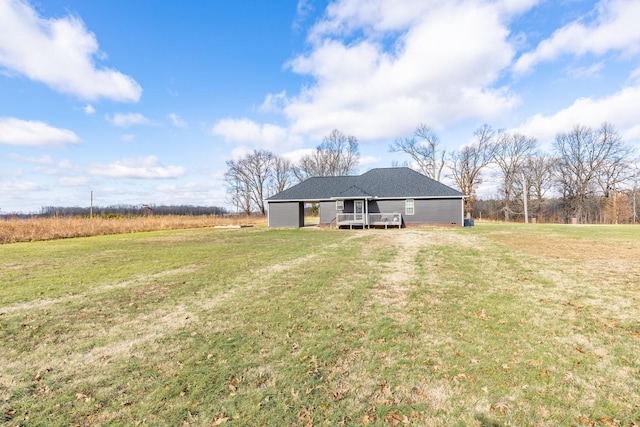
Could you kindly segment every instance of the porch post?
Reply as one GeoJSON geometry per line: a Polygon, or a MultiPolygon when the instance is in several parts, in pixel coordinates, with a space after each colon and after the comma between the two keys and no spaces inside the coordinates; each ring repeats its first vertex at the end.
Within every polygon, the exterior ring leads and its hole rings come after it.
{"type": "Polygon", "coordinates": [[[369,228],[368,204],[369,200],[367,199],[366,198],[364,202],[365,208],[365,225],[369,228]]]}

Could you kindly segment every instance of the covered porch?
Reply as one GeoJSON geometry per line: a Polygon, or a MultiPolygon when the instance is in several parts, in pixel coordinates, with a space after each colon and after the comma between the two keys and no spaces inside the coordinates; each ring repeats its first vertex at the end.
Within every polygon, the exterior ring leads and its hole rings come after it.
{"type": "Polygon", "coordinates": [[[357,188],[350,188],[351,192],[360,194],[343,195],[335,199],[335,216],[331,222],[331,226],[337,228],[367,228],[378,227],[376,228],[402,227],[403,218],[401,212],[380,212],[379,208],[374,197],[363,192],[357,188]]]}

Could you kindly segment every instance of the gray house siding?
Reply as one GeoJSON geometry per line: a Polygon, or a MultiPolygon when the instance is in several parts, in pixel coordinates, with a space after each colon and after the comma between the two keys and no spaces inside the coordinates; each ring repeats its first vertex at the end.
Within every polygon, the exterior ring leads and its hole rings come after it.
{"type": "MultiPolygon", "coordinates": [[[[463,215],[462,211],[463,203],[463,199],[458,198],[452,199],[414,199],[414,215],[407,215],[405,211],[405,199],[383,200],[369,200],[368,213],[401,213],[404,224],[425,224],[462,225],[463,221],[463,215]]],[[[325,201],[320,203],[320,224],[329,224],[336,215],[335,201],[325,201]]],[[[344,203],[345,208],[344,212],[353,212],[353,200],[345,200],[344,203]]]]}
{"type": "Polygon", "coordinates": [[[425,200],[415,200],[415,213],[412,220],[411,216],[404,216],[406,223],[416,222],[417,223],[444,224],[449,224],[463,225],[463,219],[462,208],[463,204],[462,199],[429,199],[425,200]]]}
{"type": "Polygon", "coordinates": [[[376,212],[393,213],[397,212],[401,213],[405,224],[444,224],[449,225],[451,224],[462,225],[462,199],[414,199],[414,215],[407,215],[405,209],[405,199],[397,200],[379,200],[370,204],[370,213],[376,212]]]}
{"type": "Polygon", "coordinates": [[[268,225],[270,228],[289,227],[304,227],[304,213],[303,204],[296,202],[282,202],[276,203],[270,202],[269,207],[268,225]]]}
{"type": "MultiPolygon", "coordinates": [[[[324,201],[319,203],[320,224],[329,224],[333,218],[335,218],[337,213],[336,208],[336,201],[324,201]]],[[[346,204],[345,206],[345,212],[346,210],[346,204]]]]}

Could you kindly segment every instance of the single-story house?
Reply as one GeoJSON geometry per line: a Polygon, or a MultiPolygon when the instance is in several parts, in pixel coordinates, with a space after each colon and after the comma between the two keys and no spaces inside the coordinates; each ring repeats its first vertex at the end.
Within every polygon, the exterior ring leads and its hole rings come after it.
{"type": "Polygon", "coordinates": [[[385,227],[425,224],[462,226],[464,222],[464,195],[456,190],[406,167],[373,169],[359,176],[315,177],[306,180],[267,199],[268,207],[268,227],[304,227],[304,205],[310,203],[318,204],[319,209],[320,225],[340,227],[385,227]]]}

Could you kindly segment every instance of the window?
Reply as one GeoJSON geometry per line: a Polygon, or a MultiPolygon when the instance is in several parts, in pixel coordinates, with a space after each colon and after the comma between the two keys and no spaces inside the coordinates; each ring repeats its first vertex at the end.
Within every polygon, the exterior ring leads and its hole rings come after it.
{"type": "Polygon", "coordinates": [[[336,200],[336,210],[339,211],[343,211],[344,209],[344,200],[336,200]]]}
{"type": "Polygon", "coordinates": [[[412,199],[408,199],[406,200],[405,201],[405,214],[408,215],[414,215],[414,200],[412,199]]]}

